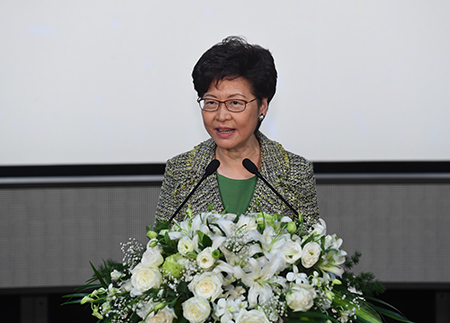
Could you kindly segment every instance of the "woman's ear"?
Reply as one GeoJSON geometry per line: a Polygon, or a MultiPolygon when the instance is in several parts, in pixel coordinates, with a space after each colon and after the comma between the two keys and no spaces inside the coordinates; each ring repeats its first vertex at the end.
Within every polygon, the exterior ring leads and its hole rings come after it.
{"type": "Polygon", "coordinates": [[[263,98],[261,102],[261,104],[259,108],[259,112],[261,115],[261,113],[265,116],[266,116],[268,109],[268,100],[267,98],[263,98]]]}

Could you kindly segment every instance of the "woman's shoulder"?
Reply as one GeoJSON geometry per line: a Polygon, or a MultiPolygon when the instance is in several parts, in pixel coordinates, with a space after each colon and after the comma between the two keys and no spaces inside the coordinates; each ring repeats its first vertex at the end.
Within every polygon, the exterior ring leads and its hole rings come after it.
{"type": "Polygon", "coordinates": [[[284,166],[285,167],[294,167],[292,166],[300,167],[304,167],[308,168],[312,166],[312,162],[304,157],[286,150],[279,142],[270,139],[260,132],[258,135],[262,148],[262,153],[264,154],[264,158],[284,166]]]}
{"type": "Polygon", "coordinates": [[[173,168],[182,168],[185,170],[196,169],[198,168],[204,171],[204,168],[212,159],[214,155],[215,142],[211,139],[207,140],[202,142],[194,147],[190,150],[186,152],[181,153],[171,158],[167,161],[167,165],[173,168]]]}

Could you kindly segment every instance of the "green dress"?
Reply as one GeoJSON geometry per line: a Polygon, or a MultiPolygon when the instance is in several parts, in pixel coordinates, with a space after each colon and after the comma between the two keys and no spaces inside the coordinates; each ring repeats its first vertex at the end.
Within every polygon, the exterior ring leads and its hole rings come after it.
{"type": "Polygon", "coordinates": [[[257,180],[257,176],[247,179],[240,180],[235,179],[231,179],[217,173],[218,184],[223,205],[227,213],[231,213],[239,215],[245,213],[248,207],[253,195],[255,188],[257,180]]]}

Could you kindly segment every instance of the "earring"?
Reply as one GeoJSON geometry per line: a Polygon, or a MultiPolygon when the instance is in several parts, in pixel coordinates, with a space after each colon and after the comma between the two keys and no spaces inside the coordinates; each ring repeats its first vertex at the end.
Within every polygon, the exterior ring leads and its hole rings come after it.
{"type": "Polygon", "coordinates": [[[258,120],[261,122],[264,120],[265,116],[262,112],[258,117],[258,120]]]}

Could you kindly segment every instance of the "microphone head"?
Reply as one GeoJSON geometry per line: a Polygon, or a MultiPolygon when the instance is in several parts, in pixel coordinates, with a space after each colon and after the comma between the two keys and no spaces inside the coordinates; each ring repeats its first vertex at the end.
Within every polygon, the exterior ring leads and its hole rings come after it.
{"type": "Polygon", "coordinates": [[[204,177],[205,176],[206,177],[214,173],[220,165],[220,164],[219,160],[215,159],[211,161],[206,168],[204,177]]]}
{"type": "Polygon", "coordinates": [[[246,170],[255,175],[259,174],[259,172],[256,165],[250,160],[251,159],[246,158],[242,161],[242,163],[246,170]]]}

